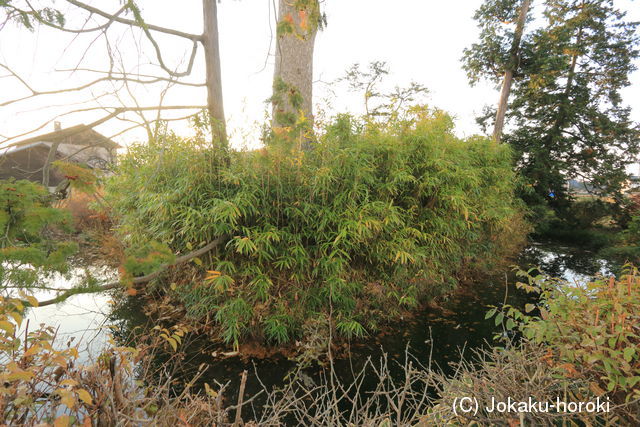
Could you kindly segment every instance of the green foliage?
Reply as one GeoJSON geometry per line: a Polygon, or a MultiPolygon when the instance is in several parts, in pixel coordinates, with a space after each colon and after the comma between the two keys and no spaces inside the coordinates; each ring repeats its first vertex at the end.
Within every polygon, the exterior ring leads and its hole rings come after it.
{"type": "Polygon", "coordinates": [[[320,3],[318,0],[295,0],[292,2],[286,2],[286,8],[292,12],[281,16],[276,28],[276,33],[278,37],[287,36],[295,36],[299,38],[305,38],[314,33],[319,29],[322,30],[326,25],[326,15],[321,12],[320,3]]]}
{"type": "Polygon", "coordinates": [[[155,241],[152,241],[145,244],[131,248],[126,251],[126,259],[124,265],[125,271],[132,276],[145,275],[149,274],[159,269],[161,265],[171,263],[175,260],[175,256],[167,246],[155,241]]]}
{"type": "Polygon", "coordinates": [[[558,369],[561,378],[582,378],[591,381],[591,390],[607,390],[620,404],[640,398],[640,335],[636,327],[640,322],[640,275],[637,268],[627,265],[618,279],[598,277],[585,284],[572,285],[560,280],[539,275],[535,276],[530,275],[531,271],[518,273],[528,281],[517,285],[522,289],[539,295],[539,303],[526,305],[524,312],[511,306],[505,306],[502,311],[492,310],[486,317],[495,316],[496,325],[505,322],[506,329],[520,331],[528,340],[547,346],[551,352],[551,359],[558,369]]]}
{"type": "Polygon", "coordinates": [[[0,282],[4,286],[22,287],[26,288],[36,286],[52,272],[66,273],[69,267],[67,263],[68,258],[77,251],[77,245],[71,242],[59,241],[53,237],[53,231],[70,231],[71,218],[67,212],[51,207],[49,194],[45,188],[32,182],[23,180],[18,181],[10,180],[0,182],[0,282]]]}
{"type": "Polygon", "coordinates": [[[221,306],[217,310],[215,318],[222,326],[223,330],[222,337],[226,343],[233,343],[234,349],[238,349],[240,337],[247,331],[248,325],[252,315],[252,308],[243,298],[237,297],[227,301],[221,306]]]}
{"type": "Polygon", "coordinates": [[[99,178],[96,174],[96,171],[73,162],[56,161],[51,164],[56,170],[60,171],[69,182],[70,187],[86,194],[95,194],[99,184],[99,178]]]}
{"type": "Polygon", "coordinates": [[[66,21],[63,13],[56,9],[51,7],[37,8],[29,5],[28,9],[13,5],[11,0],[0,0],[0,10],[3,10],[6,14],[2,21],[12,21],[32,32],[35,28],[35,24],[39,23],[57,28],[64,27],[66,21]]]}
{"type": "Polygon", "coordinates": [[[585,199],[576,200],[573,204],[570,213],[571,217],[570,220],[578,228],[582,228],[583,229],[593,227],[598,225],[607,219],[607,217],[611,218],[614,210],[613,203],[597,198],[587,198],[585,199]]]}
{"type": "Polygon", "coordinates": [[[264,322],[264,332],[267,338],[272,341],[281,344],[288,342],[290,338],[289,334],[293,323],[293,319],[285,313],[280,315],[276,315],[266,318],[264,322]]]}
{"type": "Polygon", "coordinates": [[[640,244],[621,244],[616,246],[608,247],[604,248],[598,252],[598,255],[603,258],[608,259],[618,260],[621,262],[627,262],[640,263],[640,244]]]}
{"type": "MultiPolygon", "coordinates": [[[[625,13],[615,7],[612,0],[583,1],[579,0],[548,0],[543,2],[544,8],[542,19],[534,21],[535,26],[524,34],[521,45],[521,57],[516,69],[510,103],[507,113],[507,132],[502,139],[514,147],[520,171],[534,191],[522,195],[528,205],[548,204],[561,213],[568,208],[571,201],[565,189],[565,180],[578,177],[591,183],[600,194],[618,194],[626,177],[625,166],[632,162],[640,146],[640,130],[630,117],[630,109],[622,103],[621,90],[630,85],[629,76],[635,69],[634,61],[639,57],[637,23],[626,20],[625,13]],[[552,190],[556,197],[548,196],[552,190]]],[[[508,62],[510,43],[513,38],[512,28],[503,21],[513,22],[519,0],[486,0],[476,16],[481,28],[480,41],[465,52],[465,65],[472,83],[484,77],[497,83],[508,62]]],[[[495,111],[490,110],[479,120],[486,125],[492,122],[495,111]]]]}
{"type": "Polygon", "coordinates": [[[277,77],[273,83],[273,94],[269,101],[273,104],[276,123],[280,124],[283,127],[293,128],[300,125],[298,122],[298,117],[291,111],[299,111],[303,103],[303,98],[299,89],[284,81],[281,77],[277,77]]]}
{"type": "Polygon", "coordinates": [[[640,213],[639,215],[633,216],[628,226],[627,232],[627,236],[631,242],[640,244],[640,213]]]}
{"type": "Polygon", "coordinates": [[[627,224],[627,228],[617,235],[618,239],[617,244],[600,251],[599,255],[625,262],[640,263],[640,212],[635,207],[631,211],[630,219],[627,224]]]}
{"type": "Polygon", "coordinates": [[[522,0],[485,0],[474,16],[480,30],[478,43],[473,43],[471,47],[464,49],[463,66],[472,85],[485,78],[496,84],[501,83],[505,69],[518,69],[518,64],[510,64],[510,57],[514,36],[515,25],[511,25],[517,21],[522,0]]]}
{"type": "Polygon", "coordinates": [[[426,296],[438,294],[455,282],[455,272],[500,258],[510,242],[517,242],[526,229],[512,227],[521,216],[521,208],[513,196],[514,182],[510,149],[483,138],[458,139],[452,133],[452,118],[440,111],[417,107],[403,120],[384,125],[365,125],[345,115],[327,127],[313,150],[304,153],[276,141],[260,151],[231,153],[229,167],[218,166],[213,148],[200,140],[186,140],[173,137],[131,147],[121,161],[118,172],[109,182],[106,194],[119,218],[123,240],[133,248],[154,240],[169,246],[173,252],[183,253],[225,234],[230,240],[214,254],[202,258],[201,277],[183,278],[174,291],[191,317],[201,320],[215,315],[225,341],[236,344],[243,336],[251,335],[282,343],[301,335],[305,322],[321,313],[334,313],[339,334],[355,337],[364,333],[364,325],[394,317],[426,296]]]}
{"type": "Polygon", "coordinates": [[[350,338],[357,337],[359,338],[364,336],[366,332],[364,328],[361,324],[354,320],[345,320],[337,323],[336,327],[337,331],[344,335],[345,337],[350,338]]]}

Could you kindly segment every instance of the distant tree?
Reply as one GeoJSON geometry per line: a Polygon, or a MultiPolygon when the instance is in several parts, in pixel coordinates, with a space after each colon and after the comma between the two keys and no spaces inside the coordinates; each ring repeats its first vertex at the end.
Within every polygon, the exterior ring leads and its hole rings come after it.
{"type": "Polygon", "coordinates": [[[301,140],[306,144],[311,140],[309,133],[313,126],[313,58],[315,38],[318,30],[324,23],[324,18],[320,10],[320,2],[316,0],[279,0],[276,51],[272,101],[273,113],[273,129],[284,128],[297,128],[302,134],[301,140]]]}
{"type": "Polygon", "coordinates": [[[365,113],[365,119],[370,122],[379,119],[385,121],[396,118],[399,114],[406,113],[407,108],[411,105],[420,105],[425,101],[421,98],[429,92],[425,86],[413,81],[406,87],[396,86],[392,88],[383,88],[384,79],[390,74],[390,69],[387,63],[383,61],[372,61],[364,71],[359,63],[353,64],[347,71],[345,76],[338,79],[336,83],[347,82],[348,90],[362,95],[365,113]]]}
{"type": "MultiPolygon", "coordinates": [[[[518,156],[516,164],[534,191],[529,202],[549,201],[550,205],[559,208],[567,203],[565,184],[567,178],[576,178],[591,182],[600,193],[616,194],[626,177],[625,166],[633,162],[640,144],[640,127],[630,120],[630,108],[623,105],[620,90],[629,85],[629,74],[636,69],[634,62],[639,56],[638,46],[637,23],[626,21],[624,12],[614,7],[612,0],[546,0],[538,28],[523,37],[520,47],[519,68],[515,70],[512,100],[506,114],[507,128],[503,140],[513,146],[518,156]]],[[[507,38],[501,31],[482,33],[480,43],[474,46],[477,52],[466,51],[465,63],[472,83],[483,77],[497,81],[500,72],[508,61],[507,38]]],[[[492,110],[479,120],[486,126],[494,116],[492,110]]],[[[510,11],[516,3],[511,0],[505,0],[502,4],[511,4],[510,11]]],[[[498,2],[489,1],[482,6],[486,8],[498,2]]]]}
{"type": "Polygon", "coordinates": [[[531,0],[488,0],[479,8],[474,17],[478,22],[481,29],[480,42],[473,44],[471,48],[464,51],[465,68],[472,83],[477,82],[478,78],[484,75],[489,76],[494,80],[502,79],[502,87],[496,115],[493,136],[496,142],[500,143],[503,129],[506,110],[514,76],[520,66],[520,45],[531,2],[531,0]],[[511,24],[515,21],[515,29],[511,24]]]}

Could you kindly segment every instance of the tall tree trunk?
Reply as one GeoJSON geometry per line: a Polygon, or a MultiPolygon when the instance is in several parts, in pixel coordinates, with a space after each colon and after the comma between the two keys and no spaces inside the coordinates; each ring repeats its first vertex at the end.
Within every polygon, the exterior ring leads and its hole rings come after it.
{"type": "Polygon", "coordinates": [[[502,135],[507,106],[513,80],[513,76],[518,66],[520,45],[526,19],[531,2],[531,0],[523,0],[520,10],[513,39],[511,48],[509,65],[504,74],[503,83],[497,111],[493,135],[495,141],[500,144],[502,135]]]}
{"type": "Polygon", "coordinates": [[[212,130],[214,141],[219,143],[221,148],[227,150],[227,140],[225,118],[223,101],[218,28],[217,13],[217,0],[203,0],[203,9],[204,29],[202,40],[204,49],[206,68],[207,103],[209,115],[212,121],[212,130]]]}
{"type": "Polygon", "coordinates": [[[300,133],[300,140],[307,145],[311,139],[309,134],[313,126],[313,110],[312,106],[313,98],[313,61],[314,45],[318,27],[318,11],[319,5],[317,1],[312,1],[310,6],[301,9],[295,6],[295,0],[279,0],[278,19],[278,31],[276,49],[274,81],[274,92],[272,100],[273,112],[273,128],[295,127],[300,116],[304,115],[306,122],[300,133]]]}

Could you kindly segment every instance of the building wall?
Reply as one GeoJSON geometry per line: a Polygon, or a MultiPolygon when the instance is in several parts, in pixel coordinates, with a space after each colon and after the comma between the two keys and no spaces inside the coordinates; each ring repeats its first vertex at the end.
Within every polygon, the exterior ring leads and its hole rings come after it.
{"type": "MultiPolygon", "coordinates": [[[[0,179],[16,178],[16,180],[25,179],[36,182],[42,182],[44,166],[53,143],[44,141],[41,143],[37,143],[21,150],[15,150],[0,156],[0,179]]],[[[100,146],[65,144],[60,144],[54,160],[62,160],[87,164],[91,167],[101,168],[115,160],[115,150],[109,150],[100,146]]],[[[65,178],[52,167],[49,177],[49,185],[55,187],[65,178]]]]}

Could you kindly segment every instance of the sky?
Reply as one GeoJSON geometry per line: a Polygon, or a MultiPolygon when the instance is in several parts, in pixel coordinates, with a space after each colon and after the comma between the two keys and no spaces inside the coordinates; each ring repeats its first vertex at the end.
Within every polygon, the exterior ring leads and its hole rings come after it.
{"type": "MultiPolygon", "coordinates": [[[[373,61],[386,61],[391,71],[387,84],[404,86],[415,80],[429,89],[428,104],[447,111],[455,117],[457,135],[466,136],[481,132],[475,121],[485,105],[495,105],[499,96],[497,88],[485,83],[470,87],[460,61],[464,49],[477,39],[478,30],[472,17],[482,0],[435,1],[423,0],[324,0],[323,7],[329,25],[317,35],[314,60],[314,102],[322,106],[332,90],[329,83],[344,75],[351,65],[359,63],[363,66],[373,61]]],[[[256,147],[259,124],[264,121],[273,73],[275,42],[273,38],[275,29],[274,0],[223,0],[219,5],[219,21],[224,104],[233,146],[256,147]]],[[[60,73],[51,70],[74,67],[82,59],[83,67],[106,70],[108,66],[105,44],[99,40],[85,52],[92,36],[78,37],[47,28],[37,28],[33,33],[10,25],[0,32],[0,61],[9,65],[37,90],[77,86],[96,77],[91,73],[60,73]]],[[[101,85],[93,91],[44,97],[0,108],[0,135],[12,136],[34,128],[70,109],[66,104],[86,101],[74,108],[88,108],[104,105],[133,104],[125,89],[120,92],[121,100],[103,94],[111,87],[101,85]]],[[[202,32],[201,0],[166,1],[162,0],[139,0],[146,22],[192,33],[202,32]]],[[[151,70],[145,63],[152,60],[150,45],[137,34],[131,35],[127,29],[110,49],[117,50],[127,70],[151,70]],[[136,42],[142,47],[140,56],[136,42]]],[[[204,105],[207,96],[204,88],[187,88],[173,87],[165,98],[165,105],[204,105]]],[[[166,61],[177,66],[189,56],[190,42],[166,36],[158,36],[158,41],[166,54],[166,61]]],[[[341,91],[331,102],[333,112],[362,112],[362,101],[359,96],[341,91]]],[[[624,91],[625,101],[633,107],[633,119],[640,122],[640,71],[631,75],[632,85],[624,91]]],[[[165,86],[143,89],[130,88],[137,103],[144,106],[157,104],[160,90],[165,86]]],[[[26,92],[15,78],[0,78],[0,102],[26,92]]],[[[60,117],[63,127],[91,121],[105,114],[102,110],[91,111],[60,117]]],[[[97,128],[108,137],[131,125],[125,121],[114,121],[97,128]]],[[[618,0],[617,4],[628,10],[630,19],[640,20],[640,8],[630,0],[618,0]]],[[[145,138],[145,134],[137,130],[114,138],[123,145],[145,138]]],[[[204,81],[204,65],[199,54],[190,81],[204,81]]],[[[121,3],[116,0],[87,1],[109,11],[116,11],[121,3]]],[[[81,16],[68,11],[68,26],[81,24],[81,16]]],[[[67,13],[68,6],[59,0],[55,5],[67,13]]],[[[189,133],[185,125],[175,127],[179,133],[189,133]]],[[[53,124],[47,124],[40,132],[53,130],[53,124]]]]}

